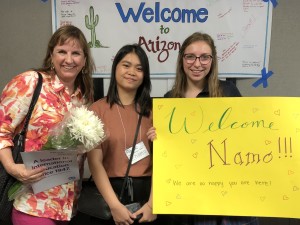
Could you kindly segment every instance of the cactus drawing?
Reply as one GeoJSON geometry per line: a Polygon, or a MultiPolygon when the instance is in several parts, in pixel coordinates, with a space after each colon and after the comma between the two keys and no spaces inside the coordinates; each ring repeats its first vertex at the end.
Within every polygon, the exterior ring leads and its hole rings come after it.
{"type": "Polygon", "coordinates": [[[95,27],[96,27],[99,21],[99,17],[98,15],[94,16],[94,9],[91,5],[89,9],[90,19],[88,15],[85,16],[85,24],[88,29],[91,30],[91,42],[88,43],[90,48],[101,48],[106,47],[102,45],[98,39],[97,41],[95,27]]]}

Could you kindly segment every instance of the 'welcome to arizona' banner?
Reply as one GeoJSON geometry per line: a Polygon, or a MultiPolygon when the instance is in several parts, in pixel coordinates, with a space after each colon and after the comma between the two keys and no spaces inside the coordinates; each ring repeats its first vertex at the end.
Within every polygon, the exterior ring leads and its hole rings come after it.
{"type": "Polygon", "coordinates": [[[208,33],[214,38],[217,47],[219,62],[219,77],[261,77],[261,70],[268,67],[272,16],[272,3],[259,0],[245,0],[241,1],[231,0],[205,0],[201,1],[187,0],[156,1],[152,0],[137,1],[121,0],[98,1],[94,0],[52,0],[53,31],[65,24],[72,24],[78,26],[85,34],[90,44],[96,63],[97,70],[94,77],[109,77],[113,57],[122,45],[133,43],[140,43],[150,57],[151,77],[163,78],[174,77],[177,54],[183,40],[195,31],[208,33]]]}

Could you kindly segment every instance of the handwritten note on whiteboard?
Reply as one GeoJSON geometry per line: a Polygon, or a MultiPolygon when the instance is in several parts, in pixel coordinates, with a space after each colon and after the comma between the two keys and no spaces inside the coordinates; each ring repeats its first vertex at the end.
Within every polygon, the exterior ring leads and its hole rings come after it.
{"type": "Polygon", "coordinates": [[[299,204],[300,198],[300,98],[286,97],[242,97],[240,98],[212,98],[178,99],[154,99],[153,114],[157,134],[157,138],[154,142],[154,176],[153,180],[154,190],[154,213],[181,214],[255,216],[300,218],[299,204]]]}

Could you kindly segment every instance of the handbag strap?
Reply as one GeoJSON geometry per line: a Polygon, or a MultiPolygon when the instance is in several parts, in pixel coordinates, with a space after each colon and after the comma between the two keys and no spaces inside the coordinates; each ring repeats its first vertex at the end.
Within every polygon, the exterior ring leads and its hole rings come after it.
{"type": "Polygon", "coordinates": [[[34,92],[33,95],[29,108],[27,115],[26,115],[24,124],[21,133],[20,131],[20,135],[25,135],[27,131],[27,128],[29,123],[30,117],[31,119],[32,112],[39,96],[42,86],[43,77],[42,76],[38,71],[38,82],[34,92]]]}
{"type": "Polygon", "coordinates": [[[23,146],[21,147],[13,148],[12,154],[13,158],[16,163],[22,163],[22,159],[19,152],[24,151],[24,146],[25,138],[29,121],[30,120],[33,109],[38,98],[41,90],[43,78],[41,74],[38,71],[38,82],[34,92],[33,95],[27,114],[25,117],[25,121],[22,129],[14,138],[14,145],[17,146],[23,146]]]}
{"type": "Polygon", "coordinates": [[[125,178],[123,184],[119,198],[121,202],[124,192],[128,177],[132,162],[135,149],[136,143],[137,138],[141,122],[142,118],[142,114],[139,114],[139,117],[137,126],[133,142],[131,153],[128,164],[127,169],[125,174],[125,178]]]}

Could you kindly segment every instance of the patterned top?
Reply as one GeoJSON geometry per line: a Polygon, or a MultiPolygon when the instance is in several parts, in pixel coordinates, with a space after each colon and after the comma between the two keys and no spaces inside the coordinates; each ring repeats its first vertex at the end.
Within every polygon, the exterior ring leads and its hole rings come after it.
{"type": "MultiPolygon", "coordinates": [[[[60,81],[57,76],[52,76],[42,73],[43,79],[43,83],[40,95],[34,109],[29,124],[25,144],[25,152],[35,151],[39,151],[46,142],[49,134],[49,130],[63,119],[65,113],[75,104],[82,102],[82,94],[78,88],[70,97],[68,90],[60,81]]],[[[26,115],[28,111],[32,96],[38,80],[38,76],[36,72],[32,71],[27,71],[13,78],[6,86],[3,91],[0,101],[0,150],[7,147],[13,146],[12,138],[15,132],[20,131],[26,115]]],[[[45,217],[57,220],[71,220],[73,209],[79,192],[80,186],[78,182],[70,182],[36,194],[28,192],[23,194],[14,200],[14,206],[17,210],[34,216],[45,217]]],[[[84,156],[79,156],[78,160],[82,175],[84,156]]]]}

